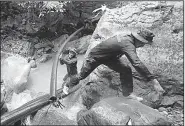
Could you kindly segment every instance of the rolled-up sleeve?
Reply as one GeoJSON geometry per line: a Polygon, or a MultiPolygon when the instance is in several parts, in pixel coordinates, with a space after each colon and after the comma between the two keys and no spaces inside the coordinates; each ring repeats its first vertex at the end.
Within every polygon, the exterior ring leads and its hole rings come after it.
{"type": "Polygon", "coordinates": [[[147,67],[143,64],[139,58],[136,53],[136,47],[135,49],[134,45],[130,45],[128,46],[127,47],[127,48],[123,50],[128,59],[136,70],[149,81],[155,78],[155,76],[150,73],[147,67]]]}

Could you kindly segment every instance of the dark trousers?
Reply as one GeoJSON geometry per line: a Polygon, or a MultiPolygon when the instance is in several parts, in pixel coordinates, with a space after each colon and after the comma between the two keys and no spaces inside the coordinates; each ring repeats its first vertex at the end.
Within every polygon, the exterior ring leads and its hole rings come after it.
{"type": "Polygon", "coordinates": [[[133,92],[133,84],[132,71],[129,65],[124,62],[122,58],[117,59],[103,60],[96,60],[92,58],[87,58],[84,62],[80,72],[79,75],[79,79],[81,80],[85,78],[96,68],[100,65],[103,64],[107,66],[111,69],[119,73],[120,73],[120,79],[122,88],[122,92],[124,96],[128,96],[129,94],[133,92]]]}

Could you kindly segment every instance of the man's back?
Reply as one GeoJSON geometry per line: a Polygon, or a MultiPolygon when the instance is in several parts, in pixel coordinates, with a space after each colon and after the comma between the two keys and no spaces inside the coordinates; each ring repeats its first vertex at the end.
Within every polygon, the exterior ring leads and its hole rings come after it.
{"type": "Polygon", "coordinates": [[[132,38],[128,35],[123,35],[125,36],[119,35],[115,35],[117,36],[114,36],[102,42],[96,46],[91,50],[89,54],[90,56],[95,58],[98,59],[105,59],[116,58],[116,57],[124,54],[124,48],[126,51],[126,48],[132,48],[134,47],[132,43],[132,38]]]}

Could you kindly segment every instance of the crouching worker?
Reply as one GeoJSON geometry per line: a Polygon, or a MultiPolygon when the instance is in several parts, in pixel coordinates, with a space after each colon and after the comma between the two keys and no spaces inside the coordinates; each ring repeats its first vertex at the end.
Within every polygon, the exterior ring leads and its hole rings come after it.
{"type": "Polygon", "coordinates": [[[121,57],[124,55],[126,56],[136,70],[144,77],[153,84],[155,90],[161,94],[165,92],[164,91],[157,80],[154,75],[151,74],[147,68],[141,61],[137,55],[136,52],[136,48],[142,47],[146,44],[152,44],[154,35],[151,31],[147,29],[142,28],[135,32],[131,32],[125,35],[120,34],[112,37],[102,42],[91,49],[87,57],[84,62],[80,72],[78,75],[73,77],[69,83],[70,84],[76,85],[80,82],[79,81],[85,78],[96,68],[100,65],[103,64],[107,66],[111,69],[119,73],[120,73],[120,79],[122,88],[122,92],[123,96],[129,97],[137,100],[141,102],[142,98],[137,96],[133,93],[133,84],[132,71],[129,65],[125,63],[121,57]]]}
{"type": "Polygon", "coordinates": [[[67,69],[67,73],[64,78],[63,77],[64,83],[63,92],[66,94],[68,94],[68,90],[70,87],[70,85],[66,82],[69,82],[71,77],[76,75],[78,74],[77,69],[77,53],[75,48],[70,48],[67,50],[68,52],[69,53],[65,56],[64,57],[60,57],[60,63],[61,65],[66,64],[67,69]]]}

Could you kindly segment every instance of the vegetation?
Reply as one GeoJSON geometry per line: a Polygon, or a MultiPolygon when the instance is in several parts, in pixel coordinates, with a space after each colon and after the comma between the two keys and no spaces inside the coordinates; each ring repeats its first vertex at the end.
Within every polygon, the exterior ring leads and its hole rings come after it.
{"type": "MultiPolygon", "coordinates": [[[[179,119],[181,124],[183,116],[181,112],[183,104],[179,103],[183,100],[172,103],[174,97],[179,97],[183,95],[183,28],[183,12],[182,5],[178,4],[168,4],[171,2],[161,1],[159,2],[159,6],[155,6],[157,2],[147,2],[123,1],[108,2],[82,1],[25,1],[21,2],[5,1],[1,1],[1,43],[1,49],[6,51],[18,53],[27,57],[28,56],[26,51],[32,50],[34,52],[29,54],[39,54],[50,53],[53,48],[49,46],[58,45],[52,40],[60,39],[65,40],[64,38],[74,32],[75,30],[84,25],[84,21],[94,16],[93,10],[98,8],[105,4],[108,8],[112,9],[112,13],[108,14],[104,21],[98,23],[97,29],[94,33],[96,26],[95,24],[91,30],[83,32],[81,35],[75,36],[77,39],[83,36],[95,33],[103,38],[109,37],[119,30],[123,30],[127,27],[134,26],[134,29],[140,23],[151,28],[155,35],[154,42],[152,46],[149,45],[137,50],[139,57],[148,68],[153,73],[159,77],[158,79],[161,84],[165,83],[163,88],[169,89],[165,97],[169,99],[171,105],[166,105],[169,113],[172,113],[176,116],[172,119],[177,125],[180,123],[174,121],[179,119]],[[180,104],[180,109],[176,110],[180,114],[173,113],[175,105],[176,104],[180,104]],[[142,6],[146,10],[139,11],[142,6]],[[138,21],[142,15],[143,20],[138,21]],[[36,44],[41,46],[36,48],[36,44]],[[23,48],[23,53],[19,52],[23,48]],[[42,47],[45,43],[46,47],[42,47]],[[160,19],[155,21],[154,19],[160,19]],[[131,7],[132,11],[129,10],[131,7]],[[128,4],[132,3],[132,5],[128,4]]],[[[114,73],[106,68],[102,73],[101,69],[96,73],[103,74],[99,78],[101,82],[90,84],[82,95],[84,95],[84,103],[91,106],[92,105],[100,99],[95,99],[90,95],[97,92],[106,96],[109,94],[120,94],[116,91],[119,87],[119,75],[114,73]],[[91,90],[94,85],[95,89],[91,90]],[[113,89],[114,85],[116,90],[113,89]]],[[[89,40],[92,37],[90,35],[88,39],[84,39],[84,43],[89,40]]],[[[140,90],[143,87],[137,87],[137,90],[146,91],[146,89],[140,90]]],[[[75,41],[72,43],[79,43],[81,39],[75,41]]],[[[143,84],[142,80],[139,84],[143,84]]],[[[75,44],[79,46],[81,44],[75,44]]]]}

